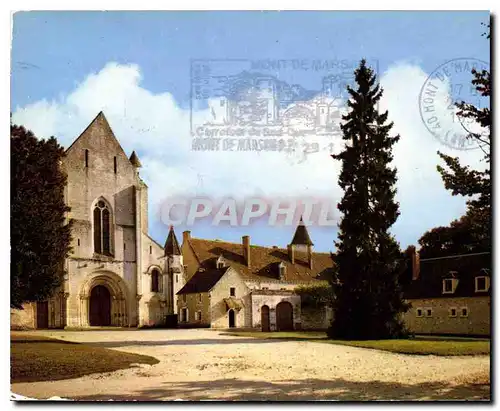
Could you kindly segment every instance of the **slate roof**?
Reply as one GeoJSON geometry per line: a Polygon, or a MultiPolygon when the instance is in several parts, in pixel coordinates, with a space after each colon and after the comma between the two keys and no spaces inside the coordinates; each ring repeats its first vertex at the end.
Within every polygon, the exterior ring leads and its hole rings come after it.
{"type": "Polygon", "coordinates": [[[174,231],[173,226],[170,226],[169,234],[168,234],[164,247],[164,255],[167,256],[177,255],[181,255],[181,250],[174,231]]]}
{"type": "Polygon", "coordinates": [[[192,276],[182,289],[177,292],[177,295],[185,294],[200,293],[207,292],[211,290],[227,271],[230,267],[226,267],[221,269],[212,269],[203,271],[199,270],[192,276]]]}
{"type": "Polygon", "coordinates": [[[424,298],[443,298],[466,297],[491,295],[491,288],[485,292],[475,292],[475,276],[491,275],[491,253],[476,253],[465,255],[424,259],[420,260],[420,276],[415,280],[411,281],[404,291],[404,296],[409,299],[424,298]],[[452,278],[452,275],[459,279],[457,287],[454,293],[442,293],[443,289],[442,281],[446,278],[452,278]]]}
{"type": "Polygon", "coordinates": [[[274,247],[250,246],[250,267],[246,266],[243,254],[243,245],[239,243],[233,243],[215,240],[209,240],[194,238],[189,238],[189,243],[195,254],[201,266],[207,269],[215,268],[217,258],[222,255],[227,264],[235,268],[241,276],[244,281],[255,281],[280,282],[279,271],[279,263],[283,262],[286,266],[285,275],[283,281],[295,283],[305,283],[317,280],[327,280],[332,276],[333,264],[330,253],[312,253],[313,269],[309,268],[306,252],[295,251],[295,261],[293,265],[289,258],[287,249],[274,247]]]}
{"type": "Polygon", "coordinates": [[[296,245],[313,245],[306,227],[303,221],[303,218],[301,217],[295,233],[293,238],[291,244],[296,245]]]}

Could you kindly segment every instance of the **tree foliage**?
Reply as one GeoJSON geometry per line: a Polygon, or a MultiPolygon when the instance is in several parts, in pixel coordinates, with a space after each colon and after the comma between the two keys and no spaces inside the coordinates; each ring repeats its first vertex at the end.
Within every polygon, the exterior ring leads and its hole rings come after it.
{"type": "Polygon", "coordinates": [[[400,136],[389,136],[394,123],[388,123],[388,112],[378,113],[377,105],[383,93],[372,70],[363,59],[355,73],[356,89],[347,87],[350,98],[348,102],[349,113],[343,116],[344,122],[341,127],[345,144],[343,151],[331,157],[342,162],[339,184],[345,193],[338,207],[342,215],[334,259],[337,271],[332,284],[334,295],[334,319],[328,333],[331,338],[356,339],[379,339],[404,336],[406,332],[400,314],[406,311],[408,306],[403,299],[399,278],[401,274],[401,252],[398,244],[389,232],[390,227],[395,223],[399,215],[399,205],[395,200],[397,173],[390,165],[393,159],[392,148],[400,136]]]}
{"type": "Polygon", "coordinates": [[[332,291],[332,287],[328,284],[313,284],[309,285],[302,285],[295,288],[295,293],[301,296],[301,305],[303,309],[312,308],[322,308],[326,306],[332,306],[333,304],[334,296],[332,291]]]}
{"type": "MultiPolygon", "coordinates": [[[[449,227],[438,227],[425,233],[419,241],[422,247],[421,254],[430,257],[479,251],[491,251],[491,171],[490,167],[491,125],[492,124],[490,107],[478,108],[467,102],[461,101],[456,104],[458,110],[457,115],[465,119],[471,119],[481,126],[484,131],[480,133],[469,132],[467,138],[476,141],[479,147],[484,153],[483,159],[486,165],[485,170],[475,170],[466,165],[462,165],[458,157],[454,157],[437,152],[445,164],[436,166],[441,175],[446,189],[451,191],[452,195],[460,195],[468,198],[466,214],[461,218],[452,222],[449,227]]],[[[473,68],[471,82],[481,96],[487,98],[491,97],[491,77],[490,72],[483,70],[479,72],[473,68]]],[[[489,39],[489,32],[484,35],[489,39]]]]}
{"type": "Polygon", "coordinates": [[[11,303],[11,307],[18,308],[25,302],[40,301],[49,297],[60,284],[64,271],[64,261],[70,250],[70,225],[65,223],[65,212],[70,211],[64,201],[64,189],[66,182],[66,176],[62,171],[60,165],[65,152],[53,137],[47,140],[39,140],[22,126],[11,125],[11,303]]]}

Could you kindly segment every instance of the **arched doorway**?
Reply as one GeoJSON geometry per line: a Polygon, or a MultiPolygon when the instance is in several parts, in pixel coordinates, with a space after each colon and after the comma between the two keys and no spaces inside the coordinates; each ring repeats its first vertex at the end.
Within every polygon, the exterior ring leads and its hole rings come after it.
{"type": "Polygon", "coordinates": [[[267,305],[263,305],[261,309],[261,328],[263,332],[269,332],[270,330],[270,323],[269,308],[267,305]]]}
{"type": "Polygon", "coordinates": [[[281,302],[276,306],[276,311],[277,331],[286,331],[294,329],[293,324],[293,308],[291,303],[287,302],[281,302]]]}
{"type": "Polygon", "coordinates": [[[98,285],[92,288],[90,298],[89,323],[92,326],[107,326],[111,325],[111,296],[108,288],[102,285],[98,285]]]}
{"type": "Polygon", "coordinates": [[[235,313],[233,309],[230,309],[228,313],[229,319],[229,328],[233,328],[236,327],[235,320],[235,313]]]}

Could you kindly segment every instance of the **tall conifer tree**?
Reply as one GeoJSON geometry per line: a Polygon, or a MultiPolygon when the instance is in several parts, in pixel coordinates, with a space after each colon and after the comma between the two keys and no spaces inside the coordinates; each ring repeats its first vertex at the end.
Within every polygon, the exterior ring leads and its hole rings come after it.
{"type": "Polygon", "coordinates": [[[358,339],[377,339],[401,337],[406,333],[400,314],[407,310],[399,283],[401,251],[398,244],[389,232],[390,227],[395,223],[399,215],[399,205],[395,200],[396,169],[389,166],[393,158],[392,147],[399,140],[399,136],[389,136],[393,123],[387,123],[388,112],[379,114],[377,105],[383,93],[372,70],[363,59],[355,72],[356,90],[348,86],[350,97],[348,104],[349,113],[343,116],[344,123],[341,127],[345,144],[343,151],[331,157],[342,162],[339,184],[345,193],[337,208],[343,215],[339,227],[339,235],[336,243],[337,251],[334,257],[337,270],[332,286],[335,295],[334,308],[334,319],[328,333],[331,338],[358,339]]]}

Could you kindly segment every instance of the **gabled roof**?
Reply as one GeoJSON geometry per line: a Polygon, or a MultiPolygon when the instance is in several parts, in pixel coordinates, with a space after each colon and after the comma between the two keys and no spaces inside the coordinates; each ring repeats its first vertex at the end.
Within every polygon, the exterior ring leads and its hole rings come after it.
{"type": "Polygon", "coordinates": [[[168,234],[164,247],[164,255],[167,256],[177,255],[181,255],[181,250],[174,231],[173,226],[170,226],[169,234],[168,234]]]}
{"type": "Polygon", "coordinates": [[[279,263],[283,262],[286,267],[284,282],[305,283],[318,280],[329,280],[333,271],[333,263],[330,253],[312,253],[313,269],[309,268],[307,253],[295,250],[295,261],[293,265],[289,258],[287,249],[274,247],[250,246],[250,256],[251,264],[249,268],[245,263],[242,244],[194,238],[189,238],[189,244],[201,266],[207,269],[213,269],[218,257],[222,255],[226,263],[235,269],[241,276],[244,281],[253,281],[280,282],[279,263]]]}
{"type": "Polygon", "coordinates": [[[302,217],[301,217],[293,238],[291,244],[294,245],[310,245],[312,246],[313,244],[310,237],[302,217]]]}
{"type": "Polygon", "coordinates": [[[491,253],[475,253],[455,256],[424,259],[420,259],[420,270],[419,277],[415,280],[411,281],[406,288],[404,294],[405,298],[411,299],[422,298],[441,298],[468,297],[490,295],[491,289],[485,292],[475,292],[475,276],[484,276],[491,268],[491,253]],[[443,294],[443,279],[448,278],[458,278],[458,284],[454,293],[447,293],[443,294]]]}
{"type": "Polygon", "coordinates": [[[207,292],[211,290],[230,268],[231,267],[227,267],[219,269],[198,270],[189,280],[182,289],[177,292],[177,295],[185,294],[200,293],[207,292]]]}
{"type": "Polygon", "coordinates": [[[94,119],[90,123],[85,129],[73,142],[66,150],[66,152],[70,151],[77,141],[85,135],[86,135],[88,131],[92,130],[94,127],[99,128],[103,128],[107,130],[109,135],[114,139],[117,146],[124,156],[126,155],[123,149],[118,140],[114,134],[108,121],[103,112],[104,111],[100,111],[94,119]]]}

